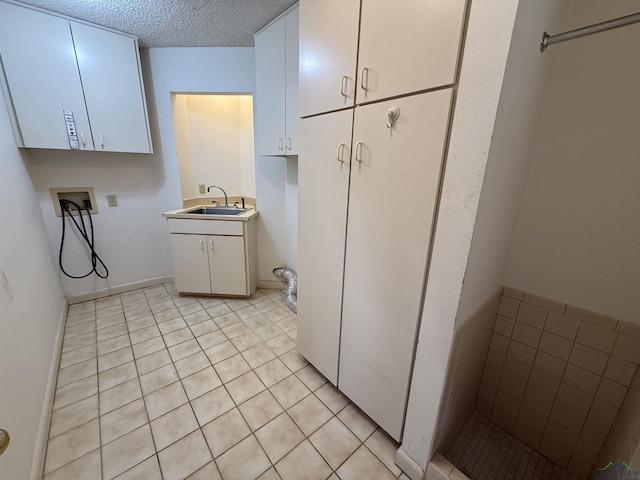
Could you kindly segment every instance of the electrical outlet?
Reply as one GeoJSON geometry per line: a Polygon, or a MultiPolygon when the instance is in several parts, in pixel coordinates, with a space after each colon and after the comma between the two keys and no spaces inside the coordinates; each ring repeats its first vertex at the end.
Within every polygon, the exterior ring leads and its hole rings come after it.
{"type": "Polygon", "coordinates": [[[118,205],[117,198],[115,194],[109,194],[105,197],[107,197],[108,206],[111,207],[117,207],[118,205]]]}
{"type": "Polygon", "coordinates": [[[199,184],[199,193],[202,194],[206,194],[206,185],[204,184],[199,184]]]}

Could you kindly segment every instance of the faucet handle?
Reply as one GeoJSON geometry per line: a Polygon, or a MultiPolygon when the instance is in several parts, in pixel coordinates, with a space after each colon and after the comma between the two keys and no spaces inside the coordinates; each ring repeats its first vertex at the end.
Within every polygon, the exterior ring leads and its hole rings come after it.
{"type": "Polygon", "coordinates": [[[214,205],[215,206],[220,206],[220,203],[216,200],[212,200],[212,202],[214,205]]]}

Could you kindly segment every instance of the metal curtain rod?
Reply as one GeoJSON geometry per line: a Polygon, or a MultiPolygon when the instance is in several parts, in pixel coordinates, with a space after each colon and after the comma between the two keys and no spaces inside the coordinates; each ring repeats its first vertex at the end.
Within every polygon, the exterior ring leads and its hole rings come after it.
{"type": "Polygon", "coordinates": [[[603,22],[555,35],[548,35],[546,31],[543,34],[540,46],[540,51],[543,52],[550,45],[601,32],[640,22],[640,12],[633,14],[603,22]]]}

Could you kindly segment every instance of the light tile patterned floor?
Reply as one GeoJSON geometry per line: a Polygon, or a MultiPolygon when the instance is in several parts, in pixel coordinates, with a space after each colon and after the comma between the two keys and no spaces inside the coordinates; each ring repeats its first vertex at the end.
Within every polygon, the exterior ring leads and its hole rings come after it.
{"type": "Polygon", "coordinates": [[[297,319],[288,308],[282,291],[262,289],[250,300],[179,296],[170,283],[74,305],[69,308],[45,465],[45,480],[158,479],[226,480],[381,479],[408,478],[393,464],[397,445],[298,354],[296,346],[297,319]]]}
{"type": "Polygon", "coordinates": [[[478,414],[474,413],[458,436],[445,456],[449,461],[472,480],[581,480],[494,424],[478,414]]]}

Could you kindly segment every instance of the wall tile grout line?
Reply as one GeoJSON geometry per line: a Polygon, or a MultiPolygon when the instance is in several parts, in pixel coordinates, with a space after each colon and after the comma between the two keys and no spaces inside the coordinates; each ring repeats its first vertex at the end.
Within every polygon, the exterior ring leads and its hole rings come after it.
{"type": "Polygon", "coordinates": [[[504,287],[502,297],[485,362],[480,391],[476,401],[476,409],[506,430],[563,466],[582,476],[589,472],[620,408],[629,392],[631,383],[640,362],[640,341],[637,328],[626,322],[504,287]],[[527,374],[522,395],[504,380],[506,373],[517,374],[516,364],[527,374]],[[527,397],[529,390],[539,396],[536,416],[527,397]],[[536,325],[537,331],[518,326],[519,322],[529,325],[536,325]],[[509,371],[505,372],[508,361],[515,362],[509,371]],[[534,350],[526,350],[521,340],[534,350]],[[502,407],[509,407],[509,413],[502,411],[502,407]],[[522,305],[535,305],[526,308],[522,305]]]}

